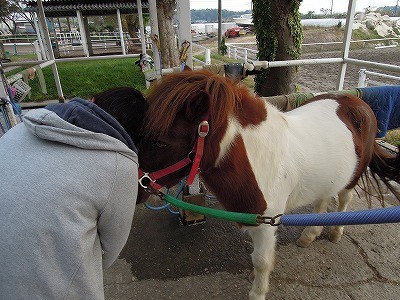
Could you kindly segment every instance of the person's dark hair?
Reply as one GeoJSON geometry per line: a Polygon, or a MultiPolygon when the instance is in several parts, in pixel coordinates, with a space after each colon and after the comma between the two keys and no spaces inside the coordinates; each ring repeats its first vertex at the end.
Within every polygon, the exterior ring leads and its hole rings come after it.
{"type": "Polygon", "coordinates": [[[148,104],[141,92],[134,88],[128,87],[117,87],[98,93],[92,97],[92,101],[97,105],[115,118],[124,128],[130,136],[135,144],[137,145],[141,138],[142,124],[145,113],[148,107],[148,104]]]}

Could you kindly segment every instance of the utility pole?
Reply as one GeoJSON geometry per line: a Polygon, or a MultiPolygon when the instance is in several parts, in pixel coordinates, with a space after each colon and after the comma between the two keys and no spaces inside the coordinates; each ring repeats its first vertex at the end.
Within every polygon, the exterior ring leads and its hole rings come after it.
{"type": "Polygon", "coordinates": [[[219,52],[221,52],[220,47],[221,49],[222,33],[222,0],[218,0],[218,54],[222,54],[219,52]]]}

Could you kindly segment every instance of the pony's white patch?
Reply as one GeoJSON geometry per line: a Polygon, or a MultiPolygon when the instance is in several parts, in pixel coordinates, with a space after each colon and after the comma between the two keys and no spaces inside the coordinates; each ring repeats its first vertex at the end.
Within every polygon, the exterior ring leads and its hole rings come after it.
{"type": "Polygon", "coordinates": [[[314,102],[308,105],[286,113],[282,113],[273,106],[267,103],[267,119],[258,125],[242,127],[238,121],[232,115],[229,120],[227,131],[220,144],[221,151],[217,160],[217,166],[232,146],[236,137],[240,135],[243,139],[252,169],[259,186],[267,202],[268,212],[281,213],[285,210],[309,204],[323,197],[333,196],[343,189],[349,182],[354,172],[357,161],[352,135],[345,125],[339,118],[336,112],[339,105],[333,98],[314,102]]]}
{"type": "Polygon", "coordinates": [[[223,138],[220,143],[220,151],[218,157],[216,161],[215,166],[218,166],[229,151],[229,150],[232,146],[242,127],[241,126],[237,119],[232,116],[230,116],[228,120],[228,124],[227,129],[223,138]]]}

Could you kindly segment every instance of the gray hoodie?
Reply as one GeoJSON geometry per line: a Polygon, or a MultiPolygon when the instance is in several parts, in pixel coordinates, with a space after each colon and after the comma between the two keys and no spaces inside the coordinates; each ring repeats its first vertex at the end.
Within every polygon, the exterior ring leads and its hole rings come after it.
{"type": "MultiPolygon", "coordinates": [[[[104,133],[91,131],[78,127],[63,119],[56,113],[57,109],[38,109],[29,112],[24,118],[24,122],[9,130],[0,140],[0,165],[2,176],[0,195],[0,299],[104,299],[102,268],[108,267],[115,261],[127,240],[130,230],[135,207],[137,192],[137,173],[138,167],[137,156],[127,142],[104,133]]],[[[109,124],[107,117],[99,121],[109,124]]],[[[94,112],[90,109],[86,109],[90,115],[94,112]]]]}

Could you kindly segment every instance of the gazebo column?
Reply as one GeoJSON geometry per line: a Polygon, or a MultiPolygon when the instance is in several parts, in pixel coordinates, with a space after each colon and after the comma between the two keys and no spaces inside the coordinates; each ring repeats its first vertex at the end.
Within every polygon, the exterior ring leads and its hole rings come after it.
{"type": "Polygon", "coordinates": [[[140,32],[141,44],[142,53],[145,54],[146,52],[146,42],[144,26],[143,18],[142,5],[141,0],[137,0],[137,6],[139,21],[139,28],[140,32]]]}
{"type": "Polygon", "coordinates": [[[190,1],[184,0],[177,0],[177,10],[178,30],[178,34],[179,48],[184,41],[188,41],[190,44],[187,54],[187,58],[186,65],[193,69],[192,45],[191,24],[190,1]]]}
{"type": "Polygon", "coordinates": [[[90,56],[89,53],[87,38],[86,30],[85,27],[85,23],[82,14],[83,13],[79,10],[76,11],[77,15],[78,23],[81,40],[81,41],[83,48],[84,55],[88,57],[90,56]]]}
{"type": "Polygon", "coordinates": [[[89,56],[93,56],[94,55],[90,33],[88,21],[88,17],[83,17],[84,32],[86,36],[87,49],[88,49],[89,56]]]}
{"type": "Polygon", "coordinates": [[[117,9],[117,19],[119,32],[121,44],[122,52],[123,55],[126,55],[125,44],[123,31],[121,17],[120,9],[117,9]]]}

